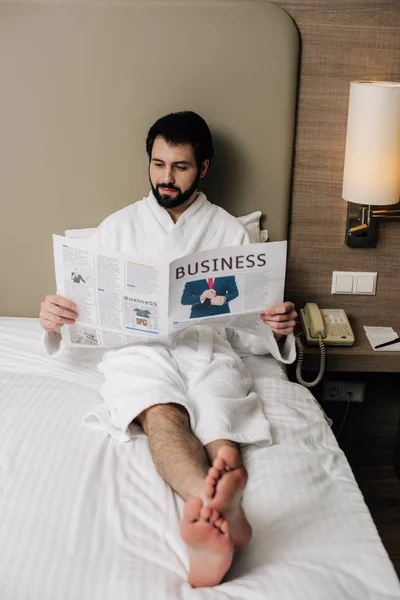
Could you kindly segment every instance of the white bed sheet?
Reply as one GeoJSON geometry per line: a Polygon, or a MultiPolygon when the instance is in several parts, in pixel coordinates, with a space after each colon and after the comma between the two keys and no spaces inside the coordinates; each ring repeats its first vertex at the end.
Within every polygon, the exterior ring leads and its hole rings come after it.
{"type": "Polygon", "coordinates": [[[361,600],[400,599],[400,585],[346,460],[311,394],[300,386],[288,382],[273,359],[258,357],[245,358],[272,428],[274,443],[270,448],[245,447],[242,452],[250,476],[243,503],[255,534],[250,545],[238,553],[227,581],[215,588],[193,590],[187,583],[188,556],[178,533],[182,503],[155,472],[146,438],[120,444],[104,433],[83,426],[82,416],[99,401],[100,374],[93,369],[80,369],[66,356],[51,360],[42,352],[40,327],[35,319],[4,319],[0,320],[0,600],[89,600],[176,599],[361,600]]]}

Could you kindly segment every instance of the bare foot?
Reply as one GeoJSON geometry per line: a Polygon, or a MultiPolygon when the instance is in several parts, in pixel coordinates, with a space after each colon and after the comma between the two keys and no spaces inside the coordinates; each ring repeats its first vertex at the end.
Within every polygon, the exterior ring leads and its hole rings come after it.
{"type": "Polygon", "coordinates": [[[190,566],[188,581],[194,587],[211,587],[219,584],[231,566],[233,555],[233,544],[229,534],[229,525],[216,510],[209,507],[204,507],[201,498],[192,497],[186,503],[184,509],[184,516],[180,528],[182,540],[187,544],[189,550],[190,566]]]}
{"type": "Polygon", "coordinates": [[[205,481],[205,494],[209,507],[218,511],[229,523],[231,537],[235,547],[241,547],[249,543],[252,533],[251,527],[247,520],[241,505],[241,497],[247,482],[247,472],[241,461],[239,451],[235,448],[228,446],[224,446],[218,450],[217,457],[213,460],[213,465],[209,470],[208,475],[205,481]]]}

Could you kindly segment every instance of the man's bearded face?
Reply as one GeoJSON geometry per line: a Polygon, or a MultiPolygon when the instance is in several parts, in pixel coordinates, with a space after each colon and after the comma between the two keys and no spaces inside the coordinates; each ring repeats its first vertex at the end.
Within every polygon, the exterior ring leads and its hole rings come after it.
{"type": "Polygon", "coordinates": [[[197,188],[200,177],[199,170],[197,166],[192,146],[189,144],[185,144],[174,146],[170,146],[163,138],[159,137],[154,141],[151,160],[149,167],[149,177],[153,193],[160,205],[166,209],[173,209],[185,203],[193,195],[197,188]]]}

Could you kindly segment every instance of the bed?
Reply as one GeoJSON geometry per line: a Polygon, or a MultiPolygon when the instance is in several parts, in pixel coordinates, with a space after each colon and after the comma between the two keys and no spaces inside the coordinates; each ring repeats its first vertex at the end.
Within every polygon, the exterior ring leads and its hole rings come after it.
{"type": "Polygon", "coordinates": [[[244,357],[271,428],[274,443],[268,447],[245,446],[241,451],[250,476],[243,503],[255,534],[249,546],[238,551],[228,577],[214,589],[192,589],[187,582],[188,556],[178,533],[182,503],[155,471],[146,437],[122,444],[101,431],[83,426],[82,417],[98,404],[101,375],[94,366],[77,364],[68,352],[54,359],[44,354],[37,315],[40,300],[54,288],[50,235],[72,228],[94,227],[107,215],[148,193],[144,140],[148,125],[165,112],[185,108],[197,111],[208,120],[215,137],[216,160],[205,192],[238,216],[262,209],[271,240],[286,240],[295,113],[299,40],[291,17],[272,4],[262,1],[216,0],[93,2],[0,3],[0,63],[5,93],[0,96],[0,114],[7,114],[3,131],[1,195],[8,200],[0,225],[0,267],[1,271],[0,330],[0,600],[102,600],[219,598],[289,600],[400,599],[399,582],[349,467],[320,408],[308,390],[288,381],[283,367],[270,357],[244,357]],[[171,41],[171,26],[178,35],[171,41]]]}
{"type": "Polygon", "coordinates": [[[65,355],[53,360],[43,354],[40,327],[36,319],[1,318],[0,323],[0,407],[1,411],[0,500],[0,593],[2,600],[101,600],[141,598],[180,599],[194,598],[255,599],[390,599],[400,597],[397,578],[343,453],[339,448],[318,404],[306,389],[287,381],[283,370],[273,358],[251,357],[244,359],[253,376],[266,415],[272,427],[273,445],[267,448],[251,446],[243,448],[243,458],[250,474],[244,501],[245,509],[255,534],[250,545],[238,553],[228,579],[215,589],[192,590],[186,582],[188,563],[185,547],[178,534],[182,503],[155,471],[146,438],[138,438],[130,443],[121,443],[102,433],[83,426],[82,416],[97,403],[101,376],[94,367],[81,369],[65,355]]]}

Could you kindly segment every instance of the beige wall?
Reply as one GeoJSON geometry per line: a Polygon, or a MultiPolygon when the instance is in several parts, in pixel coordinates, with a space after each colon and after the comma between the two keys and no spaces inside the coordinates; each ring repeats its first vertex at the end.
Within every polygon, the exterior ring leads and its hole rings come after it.
{"type": "Polygon", "coordinates": [[[347,203],[341,199],[341,192],[348,102],[349,82],[355,79],[378,79],[400,80],[400,0],[279,0],[274,3],[285,9],[295,21],[300,32],[302,48],[294,173],[287,289],[286,297],[294,299],[299,306],[308,301],[315,301],[322,306],[342,307],[350,314],[359,315],[364,322],[392,325],[400,300],[400,221],[379,222],[379,242],[375,249],[350,249],[344,244],[347,203]],[[378,271],[377,296],[340,296],[330,294],[332,270],[378,271]]]}
{"type": "Polygon", "coordinates": [[[146,1],[54,0],[11,3],[0,0],[0,67],[2,91],[0,95],[1,134],[0,153],[0,315],[37,316],[41,299],[55,290],[50,236],[65,229],[95,226],[109,214],[148,194],[149,187],[144,142],[148,127],[158,116],[184,107],[202,114],[213,131],[217,157],[204,187],[209,197],[237,215],[263,210],[272,240],[287,237],[287,208],[289,203],[298,59],[298,32],[286,12],[268,2],[197,0],[146,1]],[[174,25],[173,36],[165,23],[174,25]]]}

